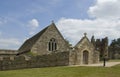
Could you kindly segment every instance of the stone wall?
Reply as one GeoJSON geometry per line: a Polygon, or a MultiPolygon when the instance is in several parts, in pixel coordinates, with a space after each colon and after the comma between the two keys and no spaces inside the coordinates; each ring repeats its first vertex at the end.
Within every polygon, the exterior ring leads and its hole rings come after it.
{"type": "Polygon", "coordinates": [[[32,68],[37,68],[44,67],[59,66],[64,66],[69,65],[69,52],[60,52],[58,53],[53,53],[48,55],[44,55],[40,56],[41,55],[37,56],[34,56],[27,58],[24,56],[9,57],[3,57],[0,61],[0,70],[10,70],[17,69],[32,68]]]}
{"type": "Polygon", "coordinates": [[[81,65],[81,64],[93,64],[93,63],[98,63],[99,62],[99,54],[98,51],[95,51],[95,48],[92,43],[89,41],[89,39],[87,38],[86,34],[77,44],[74,48],[75,48],[75,51],[76,53],[75,54],[76,54],[76,57],[74,57],[76,59],[72,61],[75,61],[75,63],[76,65],[81,65]],[[75,61],[76,60],[76,61],[75,61]]]}
{"type": "Polygon", "coordinates": [[[57,29],[55,25],[53,23],[52,25],[48,27],[46,31],[41,35],[37,41],[33,46],[31,50],[31,52],[36,53],[39,55],[42,55],[52,53],[52,52],[48,50],[48,49],[49,45],[48,47],[50,39],[54,38],[56,40],[57,46],[56,52],[60,52],[67,51],[68,50],[68,46],[66,42],[60,33],[57,29]]]}
{"type": "Polygon", "coordinates": [[[10,50],[0,49],[0,57],[3,57],[14,56],[18,53],[17,50],[10,50]]]}

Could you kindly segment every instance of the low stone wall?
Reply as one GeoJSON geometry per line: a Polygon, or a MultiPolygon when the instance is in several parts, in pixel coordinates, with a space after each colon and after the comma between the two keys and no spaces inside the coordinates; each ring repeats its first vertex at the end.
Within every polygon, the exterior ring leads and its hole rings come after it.
{"type": "Polygon", "coordinates": [[[64,66],[69,65],[69,52],[60,52],[58,53],[54,53],[46,55],[38,56],[34,56],[27,58],[23,56],[17,56],[12,58],[10,57],[5,57],[1,60],[0,61],[0,70],[12,70],[17,69],[32,68],[37,68],[44,67],[59,66],[64,66]]]}
{"type": "Polygon", "coordinates": [[[6,57],[10,56],[14,56],[19,52],[16,50],[10,50],[0,49],[0,57],[6,57]]]}

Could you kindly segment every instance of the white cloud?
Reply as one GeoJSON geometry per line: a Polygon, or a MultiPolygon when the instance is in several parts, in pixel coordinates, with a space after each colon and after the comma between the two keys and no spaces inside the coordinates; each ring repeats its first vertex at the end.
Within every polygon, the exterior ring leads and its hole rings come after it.
{"type": "Polygon", "coordinates": [[[119,1],[117,0],[97,0],[97,3],[99,3],[110,2],[108,1],[112,2],[119,1]]]}
{"type": "Polygon", "coordinates": [[[18,49],[18,48],[21,44],[21,43],[18,39],[14,38],[10,38],[4,39],[6,38],[0,38],[0,49],[18,49]]]}
{"type": "Polygon", "coordinates": [[[103,38],[107,36],[108,36],[110,40],[111,39],[118,38],[120,35],[120,27],[118,30],[118,25],[120,25],[120,21],[105,20],[101,19],[90,20],[86,19],[87,20],[76,19],[72,19],[62,18],[57,22],[57,26],[64,36],[66,38],[74,45],[85,35],[83,35],[85,32],[89,35],[87,35],[90,39],[92,35],[95,35],[96,38],[103,38]]]}
{"type": "Polygon", "coordinates": [[[97,0],[95,4],[96,5],[91,6],[88,11],[88,14],[92,17],[100,18],[107,19],[119,19],[120,17],[120,0],[97,0]]]}
{"type": "Polygon", "coordinates": [[[40,27],[39,26],[39,21],[37,19],[33,19],[28,22],[28,26],[30,29],[29,35],[33,35],[35,32],[36,28],[40,27]]]}
{"type": "Polygon", "coordinates": [[[34,31],[30,31],[29,34],[30,35],[34,35],[36,33],[34,31]]]}
{"type": "Polygon", "coordinates": [[[32,19],[31,21],[30,19],[28,26],[32,29],[36,29],[39,25],[39,23],[37,19],[32,19]]]}
{"type": "Polygon", "coordinates": [[[82,34],[86,32],[88,37],[91,38],[92,35],[95,35],[95,38],[103,38],[107,36],[110,40],[112,40],[116,38],[120,38],[120,9],[119,4],[120,6],[120,0],[96,0],[96,1],[95,5],[91,6],[88,11],[88,13],[90,17],[94,17],[94,21],[93,19],[83,19],[85,20],[80,19],[64,18],[60,18],[62,19],[58,20],[57,25],[60,31],[61,31],[65,38],[67,38],[74,46],[84,35],[82,34]]]}

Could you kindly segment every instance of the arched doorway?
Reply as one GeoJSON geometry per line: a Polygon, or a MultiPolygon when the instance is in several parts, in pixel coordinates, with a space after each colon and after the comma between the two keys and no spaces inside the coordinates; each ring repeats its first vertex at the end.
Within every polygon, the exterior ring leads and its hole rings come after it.
{"type": "Polygon", "coordinates": [[[88,64],[89,52],[87,51],[83,51],[83,64],[88,64]]]}

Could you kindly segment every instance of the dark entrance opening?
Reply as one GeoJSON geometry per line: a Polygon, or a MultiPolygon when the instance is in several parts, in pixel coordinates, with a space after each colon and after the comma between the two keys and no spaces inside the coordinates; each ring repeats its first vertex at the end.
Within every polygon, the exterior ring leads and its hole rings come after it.
{"type": "Polygon", "coordinates": [[[89,52],[87,51],[83,51],[83,64],[88,64],[89,52]]]}

